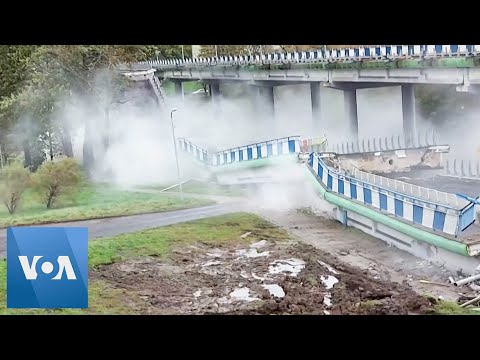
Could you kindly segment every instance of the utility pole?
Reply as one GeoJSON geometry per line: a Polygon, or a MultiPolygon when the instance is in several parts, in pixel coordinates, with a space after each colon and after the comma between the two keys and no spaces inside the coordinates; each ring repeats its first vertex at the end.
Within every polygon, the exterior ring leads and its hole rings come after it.
{"type": "Polygon", "coordinates": [[[173,117],[173,113],[178,110],[175,107],[171,112],[171,122],[172,132],[174,144],[175,155],[177,171],[178,183],[179,183],[181,199],[182,201],[184,200],[183,193],[182,183],[180,175],[180,171],[178,159],[177,149],[175,133],[174,128],[173,117]]]}
{"type": "Polygon", "coordinates": [[[215,55],[218,59],[218,52],[217,45],[214,45],[215,49],[215,55]]]}

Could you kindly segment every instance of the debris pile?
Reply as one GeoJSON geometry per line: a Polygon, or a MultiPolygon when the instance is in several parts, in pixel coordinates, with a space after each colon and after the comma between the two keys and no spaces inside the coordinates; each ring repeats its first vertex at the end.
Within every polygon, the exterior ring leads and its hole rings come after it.
{"type": "Polygon", "coordinates": [[[259,241],[245,246],[245,236],[242,244],[221,245],[217,247],[201,244],[176,248],[168,259],[156,257],[143,257],[101,266],[91,272],[91,276],[100,279],[130,295],[138,298],[141,305],[137,313],[146,314],[316,314],[328,315],[351,314],[424,314],[432,310],[433,302],[415,293],[408,285],[382,281],[365,271],[346,265],[335,258],[307,244],[292,242],[259,241]]]}

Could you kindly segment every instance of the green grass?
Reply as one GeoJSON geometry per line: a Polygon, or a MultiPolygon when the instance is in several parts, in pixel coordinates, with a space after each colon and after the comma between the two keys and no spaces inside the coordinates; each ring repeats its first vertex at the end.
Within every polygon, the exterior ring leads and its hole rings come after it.
{"type": "Polygon", "coordinates": [[[382,302],[379,300],[368,300],[360,303],[360,308],[366,309],[370,309],[376,307],[374,306],[382,305],[382,302]]]}
{"type": "MultiPolygon", "coordinates": [[[[167,258],[172,247],[198,243],[211,244],[246,243],[262,239],[285,240],[289,238],[288,233],[255,215],[244,213],[231,214],[153,229],[93,241],[89,243],[89,267],[93,268],[103,264],[109,264],[127,259],[144,256],[155,256],[167,258]],[[246,232],[252,232],[248,237],[244,238],[239,237],[246,232]]],[[[113,288],[106,282],[95,280],[89,282],[89,309],[57,309],[53,310],[33,309],[6,309],[6,262],[2,261],[0,265],[0,314],[126,314],[137,313],[136,307],[131,305],[141,302],[134,295],[122,290],[113,288]]]]}
{"type": "MultiPolygon", "coordinates": [[[[187,82],[183,82],[183,90],[185,95],[187,95],[196,91],[196,90],[203,89],[203,85],[200,83],[196,81],[185,81],[187,82]]],[[[167,96],[171,96],[175,95],[175,87],[173,82],[167,80],[162,83],[162,86],[167,96]]]]}
{"type": "Polygon", "coordinates": [[[435,305],[435,314],[444,315],[480,315],[480,311],[475,311],[468,308],[464,308],[460,307],[457,303],[450,301],[441,301],[435,305]]]}
{"type": "MultiPolygon", "coordinates": [[[[246,196],[245,188],[240,185],[223,185],[211,183],[202,182],[198,181],[191,181],[182,185],[183,191],[187,193],[191,193],[211,195],[230,196],[246,196]]],[[[162,190],[168,187],[170,185],[154,185],[143,187],[149,189],[162,190]]],[[[169,190],[167,190],[173,192],[179,192],[179,188],[177,187],[169,190]]]]}
{"type": "Polygon", "coordinates": [[[182,202],[176,195],[154,194],[149,194],[137,192],[130,192],[112,189],[102,186],[84,186],[72,195],[60,197],[54,209],[47,209],[43,203],[40,195],[30,190],[25,193],[19,208],[13,216],[9,214],[5,206],[0,206],[0,227],[19,225],[28,225],[89,219],[105,217],[153,212],[167,211],[197,206],[212,204],[213,202],[201,199],[187,198],[182,202]]]}

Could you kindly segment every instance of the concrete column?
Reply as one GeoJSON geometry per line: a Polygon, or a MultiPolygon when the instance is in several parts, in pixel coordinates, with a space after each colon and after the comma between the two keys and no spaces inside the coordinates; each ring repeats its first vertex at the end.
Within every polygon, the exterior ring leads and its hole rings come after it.
{"type": "Polygon", "coordinates": [[[274,96],[274,88],[272,87],[259,87],[259,93],[261,105],[264,107],[266,115],[272,118],[273,119],[275,115],[274,96]]]}
{"type": "Polygon", "coordinates": [[[347,210],[340,208],[339,207],[341,222],[342,223],[344,228],[348,227],[348,217],[347,210]]]}
{"type": "Polygon", "coordinates": [[[320,128],[323,124],[321,124],[322,121],[321,116],[320,97],[321,87],[321,83],[319,82],[312,82],[311,84],[310,82],[311,92],[312,117],[313,128],[316,130],[320,128]]]}
{"type": "Polygon", "coordinates": [[[415,103],[415,99],[414,88],[413,84],[401,84],[402,96],[402,101],[403,123],[403,129],[405,138],[406,146],[412,145],[412,140],[416,133],[416,124],[415,103]]]}
{"type": "Polygon", "coordinates": [[[354,140],[358,139],[358,119],[357,106],[356,89],[348,89],[344,91],[344,102],[345,114],[347,122],[347,126],[349,130],[349,136],[354,140]]]}
{"type": "Polygon", "coordinates": [[[274,96],[274,90],[272,86],[248,85],[250,98],[255,110],[259,115],[272,118],[273,119],[275,115],[274,96]]]}
{"type": "Polygon", "coordinates": [[[250,100],[256,111],[258,110],[259,104],[259,87],[254,85],[248,85],[248,92],[250,99],[250,100]]]}
{"type": "Polygon", "coordinates": [[[178,81],[176,81],[175,83],[174,81],[175,89],[175,95],[178,96],[183,96],[183,87],[182,82],[178,81]]]}
{"type": "Polygon", "coordinates": [[[210,94],[212,101],[212,102],[217,103],[219,102],[220,94],[220,88],[219,83],[212,83],[209,85],[210,89],[210,94]]]}

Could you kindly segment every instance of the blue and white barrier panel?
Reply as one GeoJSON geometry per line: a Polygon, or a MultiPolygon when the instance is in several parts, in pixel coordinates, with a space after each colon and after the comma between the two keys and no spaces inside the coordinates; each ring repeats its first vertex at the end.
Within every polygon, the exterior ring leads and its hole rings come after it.
{"type": "Polygon", "coordinates": [[[293,136],[284,138],[267,141],[229,149],[217,152],[212,156],[212,165],[217,166],[229,164],[238,162],[256,160],[260,159],[280,156],[300,152],[300,136],[293,136]]]}
{"type": "Polygon", "coordinates": [[[230,66],[243,64],[297,63],[331,61],[352,61],[364,59],[397,58],[418,58],[444,56],[477,56],[480,52],[480,45],[379,45],[368,47],[358,47],[338,49],[312,49],[312,51],[303,52],[279,53],[249,56],[249,55],[226,56],[191,59],[176,59],[147,61],[136,63],[139,65],[146,65],[159,68],[202,66],[209,66],[213,65],[230,66]]]}
{"type": "Polygon", "coordinates": [[[390,214],[416,224],[421,225],[431,230],[445,233],[451,235],[457,236],[459,232],[463,231],[475,221],[475,212],[473,203],[466,202],[464,207],[460,208],[455,208],[451,206],[443,205],[398,192],[357,179],[347,175],[343,175],[338,172],[331,169],[325,163],[315,152],[309,155],[308,165],[316,175],[318,180],[327,190],[347,198],[358,201],[367,206],[390,214]]]}
{"type": "Polygon", "coordinates": [[[180,148],[184,151],[191,154],[200,161],[204,163],[208,163],[208,155],[207,151],[191,143],[183,138],[179,138],[178,141],[180,148]]]}

